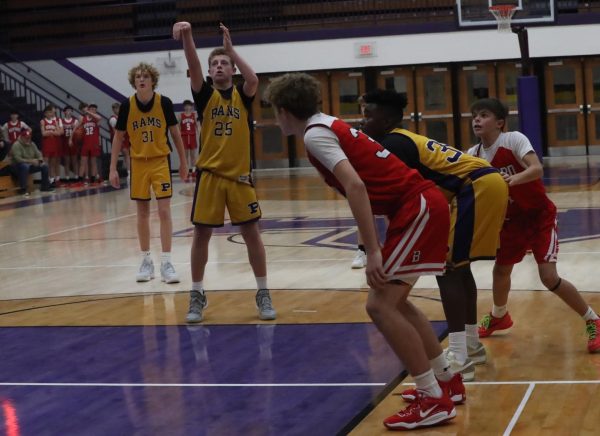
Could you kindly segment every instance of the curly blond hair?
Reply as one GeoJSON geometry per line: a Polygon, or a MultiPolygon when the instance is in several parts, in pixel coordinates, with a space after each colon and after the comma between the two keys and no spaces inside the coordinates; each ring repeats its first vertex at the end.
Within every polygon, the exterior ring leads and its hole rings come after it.
{"type": "Polygon", "coordinates": [[[158,84],[159,79],[160,75],[159,71],[152,65],[144,62],[140,62],[140,63],[129,70],[128,75],[128,80],[131,85],[135,90],[135,76],[138,71],[143,72],[148,72],[151,78],[152,82],[152,89],[155,90],[158,84]]]}
{"type": "Polygon", "coordinates": [[[277,108],[283,108],[300,120],[305,120],[319,111],[319,104],[321,100],[321,86],[319,81],[313,77],[305,73],[289,73],[278,77],[271,82],[265,91],[264,98],[277,108]]]}

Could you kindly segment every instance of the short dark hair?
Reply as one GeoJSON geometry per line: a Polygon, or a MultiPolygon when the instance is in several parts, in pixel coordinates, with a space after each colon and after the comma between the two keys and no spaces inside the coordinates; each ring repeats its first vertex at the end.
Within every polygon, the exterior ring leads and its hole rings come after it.
{"type": "Polygon", "coordinates": [[[506,120],[509,114],[509,111],[506,105],[499,100],[495,98],[485,98],[476,101],[472,104],[471,109],[471,114],[475,114],[483,110],[487,110],[494,114],[498,120],[506,120]]]}
{"type": "Polygon", "coordinates": [[[403,119],[404,109],[407,104],[407,100],[406,96],[393,90],[376,89],[363,95],[362,97],[365,104],[374,104],[383,109],[393,118],[398,121],[403,119]]]}
{"type": "Polygon", "coordinates": [[[45,113],[47,112],[55,109],[54,105],[50,104],[48,104],[43,110],[44,114],[45,113]]]}
{"type": "Polygon", "coordinates": [[[183,103],[184,107],[186,105],[192,105],[193,107],[194,103],[190,100],[184,100],[183,103]]]}
{"type": "Polygon", "coordinates": [[[69,105],[68,105],[64,107],[63,111],[70,110],[68,109],[73,110],[73,107],[69,105]]]}

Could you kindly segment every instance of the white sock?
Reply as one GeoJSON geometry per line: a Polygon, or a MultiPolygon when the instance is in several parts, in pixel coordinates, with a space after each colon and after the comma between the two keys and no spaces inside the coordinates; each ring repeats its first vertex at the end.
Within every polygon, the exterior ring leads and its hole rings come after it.
{"type": "Polygon", "coordinates": [[[508,312],[507,309],[507,305],[501,306],[499,306],[493,305],[492,310],[492,316],[496,318],[501,318],[508,312]]]}
{"type": "Polygon", "coordinates": [[[424,392],[428,396],[435,398],[442,398],[442,391],[432,369],[427,370],[429,371],[413,377],[416,385],[416,390],[424,392]]]}
{"type": "Polygon", "coordinates": [[[151,260],[151,252],[149,251],[141,251],[142,258],[145,260],[151,260]]]}
{"type": "Polygon", "coordinates": [[[259,290],[264,289],[268,289],[267,284],[267,278],[266,276],[264,277],[255,277],[257,285],[257,289],[259,290]]]}
{"type": "Polygon", "coordinates": [[[595,320],[599,319],[598,315],[595,312],[591,307],[592,306],[589,306],[587,311],[583,316],[583,318],[586,322],[591,320],[595,320]]]}
{"type": "Polygon", "coordinates": [[[454,332],[449,334],[449,350],[455,355],[456,359],[459,363],[464,363],[467,358],[466,331],[461,332],[454,332]]]}
{"type": "Polygon", "coordinates": [[[201,293],[202,294],[204,294],[203,281],[198,281],[200,282],[192,282],[192,291],[197,291],[201,293]]]}
{"type": "Polygon", "coordinates": [[[472,325],[466,324],[465,326],[467,346],[472,348],[477,347],[479,343],[478,327],[477,323],[472,325]]]}
{"type": "Polygon", "coordinates": [[[430,360],[431,367],[437,379],[445,382],[449,381],[454,375],[451,370],[448,362],[443,352],[435,358],[430,360]]]}
{"type": "Polygon", "coordinates": [[[171,253],[169,252],[162,252],[161,255],[161,263],[171,262],[171,253]]]}

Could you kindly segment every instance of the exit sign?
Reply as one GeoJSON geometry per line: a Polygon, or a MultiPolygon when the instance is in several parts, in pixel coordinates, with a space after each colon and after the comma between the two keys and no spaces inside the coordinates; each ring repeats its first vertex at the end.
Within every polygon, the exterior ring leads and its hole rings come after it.
{"type": "Polygon", "coordinates": [[[373,57],[377,56],[376,46],[376,42],[361,42],[359,43],[355,43],[355,57],[360,58],[369,57],[373,57]]]}

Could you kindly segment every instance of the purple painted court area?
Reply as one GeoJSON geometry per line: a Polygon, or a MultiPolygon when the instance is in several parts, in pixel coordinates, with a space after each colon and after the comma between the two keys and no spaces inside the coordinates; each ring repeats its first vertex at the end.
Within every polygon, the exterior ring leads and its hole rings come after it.
{"type": "MultiPolygon", "coordinates": [[[[0,328],[0,431],[17,428],[20,435],[84,434],[89,435],[222,435],[242,434],[265,435],[331,435],[337,433],[366,411],[390,382],[394,381],[404,370],[372,324],[351,324],[116,327],[26,327],[0,328]]],[[[447,325],[443,322],[433,322],[434,328],[441,338],[447,325]]]]}

